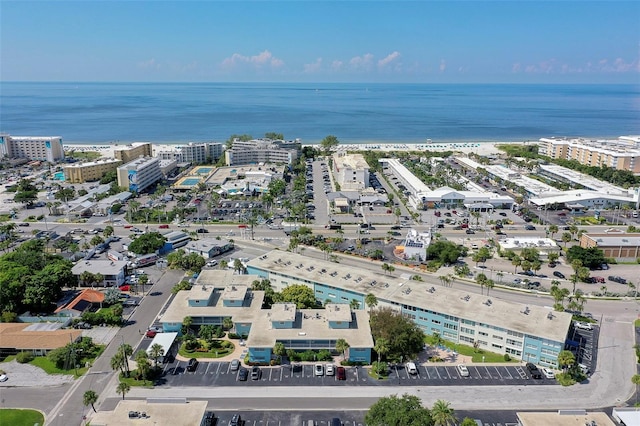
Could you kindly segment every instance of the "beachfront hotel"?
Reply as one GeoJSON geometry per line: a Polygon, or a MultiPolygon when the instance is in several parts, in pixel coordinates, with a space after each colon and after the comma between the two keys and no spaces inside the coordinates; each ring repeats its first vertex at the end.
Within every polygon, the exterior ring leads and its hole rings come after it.
{"type": "Polygon", "coordinates": [[[248,164],[273,163],[292,164],[296,161],[300,154],[301,148],[301,144],[300,140],[289,141],[264,139],[258,139],[247,141],[243,141],[236,139],[232,143],[232,148],[225,151],[225,161],[228,166],[248,164]]]}
{"type": "Polygon", "coordinates": [[[617,139],[596,140],[580,138],[559,138],[553,137],[540,139],[540,153],[555,159],[575,160],[584,165],[599,167],[607,166],[619,170],[625,170],[640,174],[640,136],[622,136],[617,139]]]}
{"type": "Polygon", "coordinates": [[[141,157],[117,168],[117,177],[118,185],[127,188],[130,192],[140,193],[163,178],[163,175],[160,166],[160,160],[157,158],[141,157]]]}
{"type": "Polygon", "coordinates": [[[222,143],[190,143],[189,144],[168,148],[164,148],[156,152],[156,157],[165,160],[174,160],[178,163],[205,164],[212,164],[222,157],[224,151],[222,143]]]}
{"type": "Polygon", "coordinates": [[[116,159],[103,159],[84,163],[78,163],[64,166],[63,169],[66,183],[82,183],[96,181],[100,180],[106,173],[116,170],[121,163],[121,161],[116,159]]]}
{"type": "Polygon", "coordinates": [[[119,160],[124,164],[128,163],[132,161],[141,157],[152,157],[152,143],[134,143],[123,147],[117,146],[114,150],[114,157],[119,160]]]}
{"type": "Polygon", "coordinates": [[[317,300],[335,304],[349,304],[354,300],[358,303],[360,310],[365,310],[365,297],[369,294],[374,294],[378,301],[378,307],[389,307],[412,319],[426,334],[439,333],[443,338],[458,343],[470,345],[477,344],[479,348],[544,366],[557,367],[557,356],[564,347],[572,320],[572,315],[565,312],[556,312],[541,306],[530,306],[506,301],[485,295],[469,294],[464,291],[424,282],[412,280],[410,276],[394,276],[330,262],[278,250],[274,250],[247,263],[247,272],[269,280],[275,291],[281,291],[290,284],[308,285],[314,292],[317,300]]]}
{"type": "Polygon", "coordinates": [[[340,186],[341,190],[348,191],[359,191],[368,187],[369,181],[369,165],[361,154],[346,154],[342,152],[338,152],[333,155],[333,172],[336,180],[340,186]]]}
{"type": "Polygon", "coordinates": [[[45,161],[52,163],[65,159],[62,137],[50,137],[38,136],[34,137],[28,136],[11,136],[7,134],[0,134],[0,158],[25,158],[30,160],[45,161]]]}

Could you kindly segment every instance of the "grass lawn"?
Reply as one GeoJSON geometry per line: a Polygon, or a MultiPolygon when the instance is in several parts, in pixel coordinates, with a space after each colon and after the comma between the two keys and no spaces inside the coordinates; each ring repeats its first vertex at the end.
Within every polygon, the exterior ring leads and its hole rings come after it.
{"type": "Polygon", "coordinates": [[[190,351],[186,350],[185,342],[182,344],[179,350],[179,355],[189,358],[210,358],[212,359],[224,357],[234,352],[235,348],[234,344],[228,341],[222,341],[223,347],[210,349],[210,350],[206,352],[195,351],[190,351]]]}
{"type": "MultiPolygon", "coordinates": [[[[520,362],[513,358],[509,361],[506,361],[503,354],[499,354],[479,349],[477,350],[470,346],[466,345],[458,344],[444,340],[442,341],[442,345],[464,356],[471,356],[474,363],[495,363],[516,362],[520,362]]],[[[427,336],[425,339],[426,343],[433,346],[434,342],[433,336],[427,336]]]]}
{"type": "Polygon", "coordinates": [[[92,161],[97,159],[101,157],[101,153],[100,152],[92,151],[83,151],[85,152],[76,151],[70,152],[72,151],[66,151],[64,156],[71,157],[78,159],[92,161]]]}
{"type": "Polygon", "coordinates": [[[640,319],[636,319],[634,323],[635,327],[638,328],[640,327],[640,319]]]}
{"type": "Polygon", "coordinates": [[[44,423],[44,418],[43,414],[35,410],[21,409],[0,409],[0,425],[25,426],[32,426],[36,424],[43,425],[44,423]]]}
{"type": "Polygon", "coordinates": [[[121,382],[127,383],[130,387],[142,387],[153,388],[154,384],[153,380],[136,380],[133,376],[133,372],[131,372],[131,377],[126,378],[121,374],[120,373],[119,380],[121,382]]]}
{"type": "Polygon", "coordinates": [[[59,374],[72,375],[76,378],[85,374],[88,369],[83,363],[81,368],[77,368],[77,375],[75,369],[66,370],[57,368],[55,364],[51,362],[48,358],[43,356],[41,357],[36,357],[30,364],[38,367],[44,370],[48,374],[59,374]]]}

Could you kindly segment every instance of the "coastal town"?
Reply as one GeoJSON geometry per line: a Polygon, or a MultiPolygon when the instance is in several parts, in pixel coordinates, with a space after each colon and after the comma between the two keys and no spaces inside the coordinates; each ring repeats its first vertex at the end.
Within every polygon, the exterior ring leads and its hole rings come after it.
{"type": "Polygon", "coordinates": [[[638,377],[638,264],[640,260],[640,135],[605,139],[547,137],[525,142],[453,142],[341,144],[337,136],[326,136],[317,146],[269,132],[262,137],[232,136],[226,142],[66,144],[61,137],[0,135],[0,284],[2,288],[0,387],[4,405],[35,408],[46,414],[47,424],[63,426],[71,415],[95,424],[255,424],[265,418],[230,401],[272,391],[291,398],[290,408],[273,411],[270,424],[364,425],[377,400],[396,393],[416,398],[432,412],[454,413],[460,425],[640,424],[640,412],[636,409],[638,377]],[[363,398],[328,409],[312,401],[357,393],[363,398]]]}

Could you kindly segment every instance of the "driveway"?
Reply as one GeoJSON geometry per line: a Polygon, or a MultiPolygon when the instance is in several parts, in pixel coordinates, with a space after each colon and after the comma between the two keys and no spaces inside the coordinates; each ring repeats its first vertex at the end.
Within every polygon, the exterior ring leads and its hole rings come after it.
{"type": "Polygon", "coordinates": [[[21,364],[14,360],[9,362],[0,364],[0,368],[7,374],[9,380],[0,383],[0,388],[13,387],[41,387],[58,386],[75,381],[72,375],[64,375],[58,374],[54,375],[50,375],[44,372],[41,368],[28,364],[21,364]]]}

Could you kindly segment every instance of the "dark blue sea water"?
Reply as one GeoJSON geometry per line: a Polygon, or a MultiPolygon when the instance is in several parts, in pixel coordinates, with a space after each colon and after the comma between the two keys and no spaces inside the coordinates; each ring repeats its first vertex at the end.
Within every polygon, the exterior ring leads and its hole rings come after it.
{"type": "Polygon", "coordinates": [[[328,135],[335,135],[343,143],[387,142],[416,143],[450,141],[519,141],[551,136],[611,137],[640,133],[640,85],[498,85],[476,84],[453,85],[411,84],[276,84],[254,83],[231,84],[205,83],[4,83],[0,84],[0,131],[15,135],[61,135],[66,143],[95,143],[145,141],[157,142],[225,141],[233,134],[247,134],[259,138],[267,132],[283,133],[286,139],[300,138],[305,143],[316,143],[328,135]]]}

